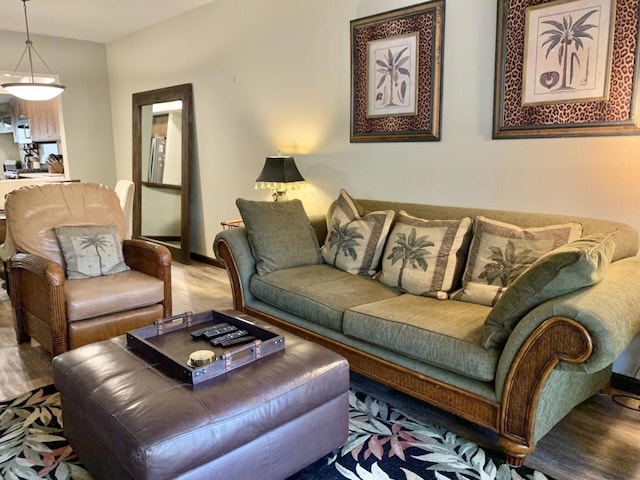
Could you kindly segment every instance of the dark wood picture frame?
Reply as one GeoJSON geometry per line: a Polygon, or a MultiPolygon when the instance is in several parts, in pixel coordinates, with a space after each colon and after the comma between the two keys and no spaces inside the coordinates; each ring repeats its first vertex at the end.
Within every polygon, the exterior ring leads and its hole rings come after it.
{"type": "Polygon", "coordinates": [[[442,86],[442,67],[444,28],[444,0],[437,0],[366,17],[351,21],[351,142],[440,141],[440,117],[442,86]]]}
{"type": "Polygon", "coordinates": [[[525,56],[525,29],[527,8],[575,2],[579,0],[498,0],[493,128],[493,139],[618,135],[629,135],[640,134],[640,123],[638,117],[638,78],[640,70],[638,65],[639,37],[639,5],[637,0],[617,0],[613,2],[613,21],[609,84],[606,98],[551,102],[534,105],[523,105],[523,76],[525,56]]]}

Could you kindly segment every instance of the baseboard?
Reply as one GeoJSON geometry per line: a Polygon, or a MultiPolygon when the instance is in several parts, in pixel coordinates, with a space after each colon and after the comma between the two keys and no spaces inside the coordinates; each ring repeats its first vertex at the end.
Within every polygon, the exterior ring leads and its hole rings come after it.
{"type": "Polygon", "coordinates": [[[199,262],[208,264],[221,268],[225,268],[225,267],[224,263],[217,259],[193,252],[190,253],[190,258],[194,260],[199,262]]]}
{"type": "Polygon", "coordinates": [[[622,390],[633,394],[640,395],[640,379],[631,377],[613,372],[611,378],[611,387],[622,390]]]}

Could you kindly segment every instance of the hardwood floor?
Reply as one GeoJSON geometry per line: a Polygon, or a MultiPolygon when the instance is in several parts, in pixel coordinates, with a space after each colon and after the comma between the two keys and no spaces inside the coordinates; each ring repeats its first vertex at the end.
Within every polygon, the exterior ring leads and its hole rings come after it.
{"type": "MultiPolygon", "coordinates": [[[[620,398],[630,409],[618,404],[609,395],[599,394],[576,408],[539,442],[537,449],[527,460],[526,465],[541,471],[557,480],[640,480],[640,400],[620,398]]],[[[0,289],[0,400],[6,400],[32,389],[52,383],[50,368],[51,356],[33,341],[31,345],[17,345],[13,329],[10,301],[5,291],[0,289]]],[[[212,309],[231,309],[232,303],[226,271],[206,264],[195,262],[189,265],[175,264],[172,269],[174,313],[189,311],[197,312],[212,309]]],[[[493,434],[439,410],[359,376],[353,375],[353,381],[358,387],[407,410],[412,414],[449,429],[488,448],[495,448],[496,442],[493,434]]]]}

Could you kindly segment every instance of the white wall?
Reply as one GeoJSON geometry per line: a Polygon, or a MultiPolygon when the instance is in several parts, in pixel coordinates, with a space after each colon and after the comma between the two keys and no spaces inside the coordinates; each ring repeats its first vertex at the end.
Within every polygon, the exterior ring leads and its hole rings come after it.
{"type": "MultiPolygon", "coordinates": [[[[67,88],[61,97],[62,111],[64,125],[65,161],[65,168],[71,178],[101,183],[114,187],[116,180],[111,113],[106,58],[106,48],[104,44],[37,35],[31,35],[34,46],[60,80],[67,88]]],[[[4,31],[0,31],[0,70],[9,72],[13,71],[25,45],[26,34],[4,31]]],[[[38,60],[34,59],[34,70],[38,73],[48,73],[38,60]]],[[[20,66],[21,71],[28,70],[28,64],[24,59],[20,66]]]]}
{"type": "MultiPolygon", "coordinates": [[[[354,196],[417,202],[558,213],[597,217],[626,222],[640,229],[640,136],[504,140],[491,140],[496,16],[496,0],[454,0],[446,3],[441,142],[349,144],[350,92],[350,20],[420,2],[381,0],[221,0],[107,45],[118,178],[131,176],[131,93],[183,83],[193,83],[195,107],[195,163],[193,171],[193,251],[212,257],[211,244],[222,220],[238,217],[235,198],[270,199],[268,192],[252,190],[266,156],[280,152],[294,155],[300,171],[313,186],[305,191],[290,194],[304,200],[308,213],[321,213],[342,186],[354,196]]],[[[633,375],[632,367],[640,363],[638,348],[632,359],[624,358],[623,374],[633,375]]]]}

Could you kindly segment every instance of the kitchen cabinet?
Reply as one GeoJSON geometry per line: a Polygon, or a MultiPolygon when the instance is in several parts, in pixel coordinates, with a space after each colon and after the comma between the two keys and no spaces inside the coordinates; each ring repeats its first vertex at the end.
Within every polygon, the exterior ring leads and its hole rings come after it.
{"type": "Polygon", "coordinates": [[[32,142],[55,142],[60,141],[60,132],[58,114],[58,106],[59,98],[46,101],[29,101],[19,102],[25,104],[26,114],[29,119],[30,133],[32,142]]]}

